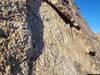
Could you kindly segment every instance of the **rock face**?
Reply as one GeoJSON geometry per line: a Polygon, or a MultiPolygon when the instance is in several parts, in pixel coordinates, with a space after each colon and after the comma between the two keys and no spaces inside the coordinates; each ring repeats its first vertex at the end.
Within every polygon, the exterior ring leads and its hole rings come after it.
{"type": "Polygon", "coordinates": [[[100,33],[96,33],[98,39],[100,40],[100,33]]]}
{"type": "MultiPolygon", "coordinates": [[[[87,25],[87,24],[81,16],[80,17],[79,11],[76,6],[73,0],[65,0],[68,1],[64,3],[60,0],[51,0],[50,4],[51,3],[59,9],[62,13],[67,12],[71,15],[71,16],[70,20],[74,19],[74,22],[76,22],[72,24],[76,25],[78,24],[80,28],[79,31],[75,26],[71,27],[70,23],[66,23],[62,18],[52,6],[46,2],[41,0],[7,0],[9,1],[4,0],[0,0],[0,29],[4,32],[0,32],[0,75],[79,75],[96,74],[100,74],[100,43],[99,43],[97,38],[87,25]],[[6,38],[2,37],[1,33],[8,36],[6,38]]],[[[73,21],[67,21],[69,22],[73,22],[73,21]]],[[[65,18],[68,17],[67,15],[65,18]]]]}

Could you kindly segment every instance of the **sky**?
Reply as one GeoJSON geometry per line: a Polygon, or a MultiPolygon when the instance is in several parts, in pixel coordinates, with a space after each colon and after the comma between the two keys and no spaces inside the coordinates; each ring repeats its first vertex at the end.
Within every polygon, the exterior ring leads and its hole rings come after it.
{"type": "Polygon", "coordinates": [[[77,5],[79,8],[81,16],[85,16],[84,17],[88,24],[91,29],[95,32],[100,32],[100,0],[75,0],[77,5]]]}

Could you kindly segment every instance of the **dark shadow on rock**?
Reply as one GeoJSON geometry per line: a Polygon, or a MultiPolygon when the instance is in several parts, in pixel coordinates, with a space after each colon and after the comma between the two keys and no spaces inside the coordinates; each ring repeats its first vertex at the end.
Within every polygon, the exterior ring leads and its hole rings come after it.
{"type": "MultiPolygon", "coordinates": [[[[30,40],[28,40],[32,42],[32,48],[28,50],[26,54],[28,56],[23,60],[22,60],[18,58],[16,58],[17,53],[16,52],[8,57],[5,56],[6,64],[7,65],[11,66],[10,67],[10,71],[11,75],[19,75],[17,74],[23,75],[22,71],[23,70],[21,69],[25,67],[21,67],[21,65],[20,64],[26,61],[27,61],[28,70],[28,74],[27,75],[35,75],[34,70],[35,72],[35,63],[37,59],[41,54],[44,47],[43,36],[43,30],[44,26],[40,15],[39,11],[41,4],[41,0],[26,0],[26,6],[25,4],[26,8],[26,11],[25,10],[19,9],[24,12],[24,11],[27,13],[25,14],[26,16],[25,15],[26,22],[24,23],[27,23],[28,30],[30,30],[32,34],[31,37],[32,35],[31,39],[32,37],[32,41],[30,40]]],[[[0,70],[1,70],[3,71],[1,67],[0,70]]],[[[18,5],[18,0],[17,3],[18,5]]],[[[23,74],[25,75],[27,74],[23,74]]]]}
{"type": "Polygon", "coordinates": [[[6,62],[6,64],[10,65],[10,69],[11,75],[18,75],[18,73],[22,75],[23,75],[21,71],[22,69],[20,66],[21,62],[20,64],[21,61],[18,59],[16,59],[16,54],[12,55],[14,56],[11,55],[6,62]]]}
{"type": "Polygon", "coordinates": [[[27,57],[28,61],[27,59],[28,63],[28,72],[29,74],[27,75],[34,75],[35,63],[37,59],[41,54],[44,46],[43,37],[43,27],[44,29],[43,25],[44,26],[40,15],[39,11],[41,4],[41,0],[27,0],[26,3],[26,14],[27,12],[26,17],[26,21],[28,25],[29,29],[30,31],[31,29],[32,35],[32,41],[33,49],[31,49],[27,52],[29,52],[29,54],[27,54],[27,57]]]}
{"type": "MultiPolygon", "coordinates": [[[[73,27],[78,30],[79,30],[82,28],[78,25],[74,25],[78,23],[75,23],[75,20],[71,21],[72,16],[69,14],[66,13],[68,12],[64,13],[59,10],[59,8],[58,8],[53,4],[49,1],[48,0],[44,0],[44,2],[45,2],[49,5],[56,11],[59,16],[60,17],[61,17],[63,21],[67,24],[70,24],[70,27],[73,28],[73,27]]],[[[67,3],[66,1],[65,3],[67,3]]]]}

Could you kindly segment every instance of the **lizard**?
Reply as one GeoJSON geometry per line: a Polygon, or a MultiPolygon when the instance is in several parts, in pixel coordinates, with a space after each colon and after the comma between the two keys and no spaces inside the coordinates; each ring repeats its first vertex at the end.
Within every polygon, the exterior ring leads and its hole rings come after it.
{"type": "MultiPolygon", "coordinates": [[[[61,7],[58,7],[53,4],[49,1],[47,0],[42,0],[45,2],[53,8],[61,18],[67,25],[69,23],[71,28],[76,28],[74,29],[80,30],[81,28],[74,20],[71,15],[67,14],[67,12],[63,12],[59,9],[61,9],[61,7]]],[[[66,2],[66,0],[63,0],[63,2],[66,2]]],[[[68,2],[67,1],[67,3],[68,3],[68,2]]]]}

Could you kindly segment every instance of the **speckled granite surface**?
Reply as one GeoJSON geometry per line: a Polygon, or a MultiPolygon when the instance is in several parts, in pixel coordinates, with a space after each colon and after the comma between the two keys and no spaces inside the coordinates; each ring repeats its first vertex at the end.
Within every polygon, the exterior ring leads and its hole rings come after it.
{"type": "Polygon", "coordinates": [[[96,74],[100,74],[100,43],[95,35],[90,29],[87,25],[87,24],[81,16],[80,17],[79,11],[75,5],[72,0],[67,0],[69,1],[67,5],[63,5],[60,0],[51,0],[52,4],[53,4],[57,7],[64,13],[64,11],[68,12],[72,17],[75,21],[77,23],[78,23],[81,28],[82,29],[78,30],[65,23],[54,9],[49,5],[47,3],[40,0],[0,0],[0,29],[2,29],[7,36],[6,38],[2,38],[0,34],[0,75],[79,75],[96,74]]]}

